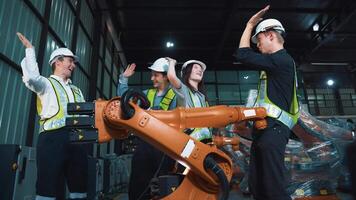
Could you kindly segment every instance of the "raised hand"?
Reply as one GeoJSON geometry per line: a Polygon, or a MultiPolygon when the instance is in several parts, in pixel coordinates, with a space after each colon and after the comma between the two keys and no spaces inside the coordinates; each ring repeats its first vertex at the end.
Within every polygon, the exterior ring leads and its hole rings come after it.
{"type": "Polygon", "coordinates": [[[264,18],[262,18],[265,13],[269,10],[270,6],[271,5],[267,5],[266,7],[261,10],[251,17],[247,23],[249,25],[253,27],[254,27],[264,18]]]}
{"type": "Polygon", "coordinates": [[[177,62],[175,59],[168,57],[164,57],[167,59],[170,66],[175,66],[177,62]]]}
{"type": "Polygon", "coordinates": [[[129,64],[123,73],[123,75],[126,79],[127,78],[131,76],[135,73],[136,64],[134,63],[130,64],[129,64]]]}
{"type": "Polygon", "coordinates": [[[26,37],[21,34],[21,33],[18,32],[16,33],[19,39],[26,48],[32,48],[33,47],[31,43],[26,37]]]}

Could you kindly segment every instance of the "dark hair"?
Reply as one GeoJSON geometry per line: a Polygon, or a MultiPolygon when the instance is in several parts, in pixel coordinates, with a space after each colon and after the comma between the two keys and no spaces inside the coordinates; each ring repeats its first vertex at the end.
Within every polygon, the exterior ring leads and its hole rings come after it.
{"type": "Polygon", "coordinates": [[[153,70],[150,71],[153,72],[154,72],[162,74],[163,76],[167,76],[167,72],[161,72],[153,70]]]}
{"type": "Polygon", "coordinates": [[[265,32],[273,31],[272,32],[276,33],[276,35],[278,42],[282,43],[282,45],[285,41],[284,37],[285,39],[286,34],[285,32],[273,29],[269,29],[266,31],[265,32]]]}
{"type": "MultiPolygon", "coordinates": [[[[195,90],[193,86],[189,83],[190,73],[191,75],[193,65],[197,63],[191,63],[187,65],[186,68],[183,69],[182,74],[183,83],[192,91],[194,91],[195,90]]],[[[204,83],[203,78],[198,84],[198,91],[205,95],[205,100],[208,101],[207,97],[204,83]]]]}

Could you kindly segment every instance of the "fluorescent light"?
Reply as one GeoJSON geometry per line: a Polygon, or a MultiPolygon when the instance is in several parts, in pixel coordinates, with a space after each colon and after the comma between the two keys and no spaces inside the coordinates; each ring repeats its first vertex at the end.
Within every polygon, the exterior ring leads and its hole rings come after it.
{"type": "Polygon", "coordinates": [[[330,78],[327,82],[328,87],[329,86],[332,86],[334,83],[335,82],[331,79],[330,78]]]}
{"type": "Polygon", "coordinates": [[[169,48],[174,46],[174,43],[169,41],[167,42],[166,43],[166,47],[169,48]]]}
{"type": "Polygon", "coordinates": [[[317,23],[313,25],[313,31],[319,31],[319,24],[317,23]]]}

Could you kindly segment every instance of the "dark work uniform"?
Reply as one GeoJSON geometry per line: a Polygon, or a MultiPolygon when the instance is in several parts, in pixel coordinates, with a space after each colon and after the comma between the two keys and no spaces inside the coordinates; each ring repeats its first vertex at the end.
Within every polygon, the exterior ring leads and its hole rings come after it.
{"type": "MultiPolygon", "coordinates": [[[[251,150],[249,177],[249,189],[256,200],[291,200],[290,196],[285,191],[287,185],[285,175],[286,169],[284,163],[284,152],[289,139],[290,131],[288,127],[273,118],[267,117],[267,121],[268,125],[266,129],[260,131],[256,130],[253,131],[253,140],[251,150]]],[[[280,50],[272,54],[262,54],[254,52],[251,48],[239,48],[235,54],[236,60],[253,69],[267,72],[267,94],[269,99],[280,108],[288,112],[293,98],[295,71],[293,58],[287,53],[285,49],[280,50]]]]}
{"type": "MultiPolygon", "coordinates": [[[[156,148],[147,142],[139,138],[138,146],[132,158],[131,167],[131,172],[129,184],[129,190],[128,192],[129,200],[147,200],[151,199],[150,187],[150,183],[152,178],[171,173],[173,171],[175,164],[175,160],[171,158],[167,155],[156,148]]],[[[157,93],[153,100],[153,106],[150,108],[153,110],[161,110],[160,103],[166,92],[162,92],[164,93],[158,97],[157,93]]],[[[128,88],[127,83],[124,82],[119,84],[118,95],[122,95],[128,88]]],[[[175,96],[167,110],[171,110],[177,107],[176,98],[175,96]]],[[[143,92],[147,95],[147,90],[143,92]]],[[[159,128],[156,129],[159,131],[159,128]]]]}

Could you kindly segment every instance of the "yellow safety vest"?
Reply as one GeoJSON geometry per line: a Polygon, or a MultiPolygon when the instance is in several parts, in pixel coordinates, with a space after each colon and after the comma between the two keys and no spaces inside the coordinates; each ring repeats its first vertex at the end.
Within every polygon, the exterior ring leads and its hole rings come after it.
{"type": "MultiPolygon", "coordinates": [[[[206,139],[211,139],[212,137],[211,130],[210,132],[209,128],[194,128],[192,132],[189,135],[195,139],[199,140],[200,141],[206,139]]],[[[193,105],[196,109],[197,105],[195,103],[195,99],[190,89],[189,92],[190,98],[193,103],[193,105]]],[[[209,107],[209,105],[207,101],[203,102],[199,99],[200,103],[202,107],[209,107]]]]}
{"type": "Polygon", "coordinates": [[[291,105],[289,109],[289,111],[285,111],[280,108],[276,105],[268,98],[267,91],[267,73],[263,70],[260,75],[260,80],[258,93],[257,100],[255,106],[256,107],[262,107],[266,108],[267,112],[267,116],[268,116],[275,119],[279,121],[285,125],[290,129],[292,129],[297,122],[300,114],[299,110],[299,106],[296,93],[297,83],[296,71],[295,73],[293,95],[293,97],[291,105]]]}
{"type": "MultiPolygon", "coordinates": [[[[176,95],[172,88],[170,88],[166,93],[162,99],[159,105],[161,109],[166,111],[170,109],[169,108],[172,102],[176,95]]],[[[149,89],[147,93],[147,97],[150,103],[150,107],[153,107],[155,96],[156,98],[157,89],[149,89]]]]}
{"type": "MultiPolygon", "coordinates": [[[[55,92],[57,101],[58,107],[59,108],[56,114],[55,113],[52,117],[45,119],[40,119],[39,124],[40,122],[40,132],[58,129],[64,127],[65,125],[65,118],[70,116],[67,113],[67,105],[69,101],[68,95],[67,95],[66,91],[59,81],[51,77],[47,79],[50,81],[50,82],[55,92]]],[[[73,85],[70,85],[71,90],[73,94],[75,103],[76,102],[83,102],[85,101],[80,90],[80,89],[73,85]]],[[[42,106],[39,97],[37,97],[37,110],[38,114],[40,114],[42,110],[42,106]]]]}

